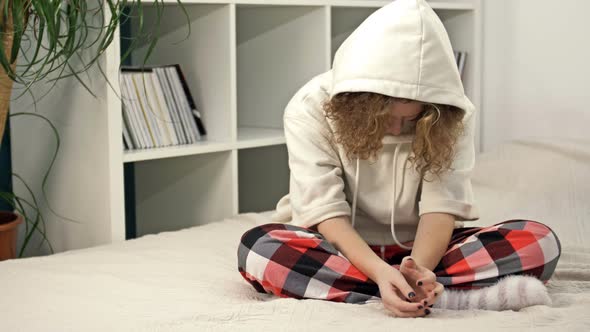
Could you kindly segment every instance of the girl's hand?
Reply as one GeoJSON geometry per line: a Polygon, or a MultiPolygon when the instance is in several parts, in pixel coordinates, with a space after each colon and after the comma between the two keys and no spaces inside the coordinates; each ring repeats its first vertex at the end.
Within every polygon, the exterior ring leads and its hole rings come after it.
{"type": "Polygon", "coordinates": [[[441,295],[444,290],[444,286],[436,281],[436,275],[431,270],[419,265],[413,260],[411,256],[407,256],[402,259],[400,266],[400,271],[408,283],[414,287],[416,295],[412,300],[414,302],[418,302],[426,306],[432,307],[432,306],[441,295]]]}
{"type": "Polygon", "coordinates": [[[415,291],[408,283],[400,271],[389,265],[385,265],[377,273],[375,280],[379,288],[383,306],[398,317],[414,317],[425,316],[427,313],[425,306],[421,303],[414,302],[410,301],[416,296],[415,291]]]}

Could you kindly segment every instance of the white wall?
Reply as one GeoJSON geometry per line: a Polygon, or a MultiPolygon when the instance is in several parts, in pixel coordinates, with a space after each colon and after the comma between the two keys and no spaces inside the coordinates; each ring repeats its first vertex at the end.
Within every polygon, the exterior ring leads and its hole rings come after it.
{"type": "MultiPolygon", "coordinates": [[[[57,143],[52,128],[44,121],[34,115],[11,117],[12,166],[14,172],[21,176],[32,190],[46,224],[45,233],[55,252],[83,248],[110,242],[111,236],[110,230],[104,228],[105,220],[109,220],[109,199],[110,195],[108,167],[109,160],[107,129],[106,104],[107,85],[96,64],[80,77],[97,98],[93,97],[74,77],[60,79],[54,87],[46,78],[32,87],[32,93],[17,98],[23,91],[23,85],[16,85],[12,95],[11,114],[22,112],[36,113],[51,120],[60,134],[60,150],[52,170],[47,179],[46,196],[42,193],[41,183],[52,159],[57,143]]],[[[25,256],[50,254],[49,248],[36,231],[25,251],[25,256]]],[[[13,177],[14,193],[32,203],[33,199],[26,187],[17,177],[13,177]]],[[[94,53],[83,53],[80,59],[74,56],[69,63],[77,72],[86,64],[94,53]]],[[[25,229],[24,224],[19,227],[18,250],[24,241],[25,229]]],[[[67,69],[63,74],[60,70],[49,75],[49,79],[68,74],[71,70],[67,69]]],[[[28,215],[34,218],[36,214],[32,208],[26,208],[28,215]]],[[[104,70],[106,65],[104,56],[99,63],[104,70]]],[[[35,47],[26,48],[30,58],[35,47]]],[[[18,64],[23,66],[24,60],[18,64]]]]}
{"type": "Polygon", "coordinates": [[[483,117],[482,135],[484,151],[507,139],[520,138],[531,136],[568,137],[590,137],[590,27],[590,0],[484,0],[483,99],[482,103],[483,117]]]}

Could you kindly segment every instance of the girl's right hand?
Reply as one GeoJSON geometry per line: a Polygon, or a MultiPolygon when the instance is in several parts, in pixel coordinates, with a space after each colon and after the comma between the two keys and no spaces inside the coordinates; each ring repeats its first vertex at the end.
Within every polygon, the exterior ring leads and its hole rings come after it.
{"type": "Polygon", "coordinates": [[[398,317],[419,317],[427,315],[430,311],[428,308],[424,308],[423,303],[419,302],[418,303],[410,302],[415,295],[415,291],[408,283],[400,271],[389,265],[383,265],[377,273],[375,279],[380,291],[382,302],[385,308],[396,315],[398,317]]]}
{"type": "Polygon", "coordinates": [[[443,285],[437,281],[435,273],[428,269],[420,265],[410,256],[405,256],[399,266],[399,270],[409,284],[415,285],[416,297],[411,300],[414,302],[419,302],[430,307],[439,299],[445,290],[443,285]]]}

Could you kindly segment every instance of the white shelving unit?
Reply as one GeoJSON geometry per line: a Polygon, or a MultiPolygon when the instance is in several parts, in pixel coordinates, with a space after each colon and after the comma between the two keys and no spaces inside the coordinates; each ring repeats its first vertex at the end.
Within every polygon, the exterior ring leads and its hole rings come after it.
{"type": "MultiPolygon", "coordinates": [[[[215,221],[238,213],[272,209],[280,197],[288,191],[289,172],[282,123],[284,107],[295,92],[313,76],[329,70],[334,53],[345,38],[371,13],[390,1],[356,0],[259,0],[209,1],[183,0],[190,17],[192,31],[189,38],[184,16],[175,0],[166,0],[160,40],[148,64],[179,63],[182,67],[208,132],[207,140],[195,144],[146,150],[123,151],[122,134],[122,106],[118,95],[104,84],[105,103],[97,103],[101,116],[107,125],[92,128],[97,146],[106,157],[93,161],[98,175],[90,180],[86,175],[67,179],[71,185],[91,187],[102,193],[91,198],[94,209],[102,211],[91,220],[93,226],[84,231],[76,227],[75,233],[92,232],[83,236],[87,246],[125,240],[124,164],[134,162],[137,236],[175,230],[215,221]]],[[[440,16],[450,35],[454,48],[468,52],[464,81],[467,93],[479,110],[480,102],[482,0],[442,1],[429,1],[440,16]]],[[[119,91],[118,78],[120,44],[118,32],[115,42],[108,48],[104,65],[115,91],[119,91]]],[[[78,157],[88,146],[70,147],[59,157],[64,160],[78,157]]],[[[150,4],[144,2],[145,24],[153,24],[156,15],[150,4]]],[[[87,199],[67,196],[68,204],[89,204],[87,199]]],[[[143,56],[145,49],[139,49],[131,56],[135,65],[143,56]]],[[[96,120],[77,119],[81,126],[91,127],[96,120]]],[[[84,118],[87,112],[95,119],[98,114],[77,110],[77,118],[84,118]]],[[[79,242],[72,246],[85,246],[79,242]]]]}

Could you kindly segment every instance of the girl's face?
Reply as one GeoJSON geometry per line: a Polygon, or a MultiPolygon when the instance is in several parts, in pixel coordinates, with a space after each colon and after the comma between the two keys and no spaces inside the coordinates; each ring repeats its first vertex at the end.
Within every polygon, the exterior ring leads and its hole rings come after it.
{"type": "Polygon", "coordinates": [[[397,101],[393,102],[390,108],[391,116],[386,133],[397,136],[403,133],[405,134],[415,126],[415,122],[423,110],[423,103],[411,100],[406,100],[402,101],[397,101]]]}

